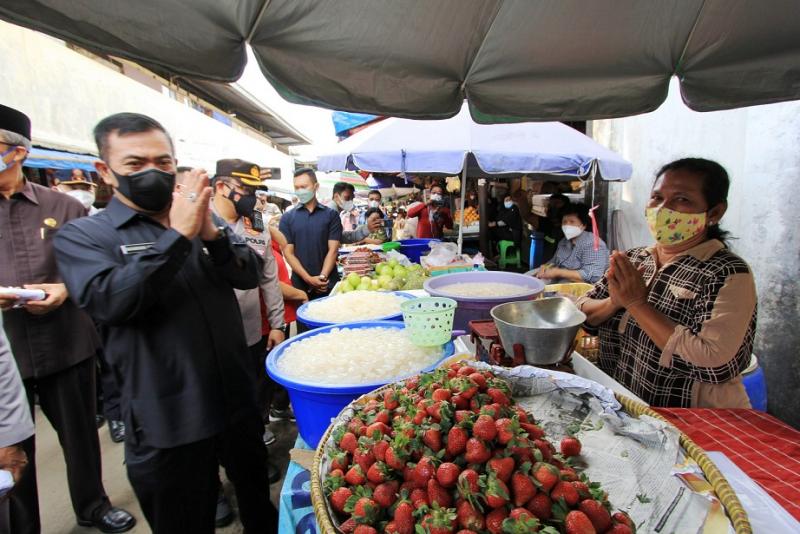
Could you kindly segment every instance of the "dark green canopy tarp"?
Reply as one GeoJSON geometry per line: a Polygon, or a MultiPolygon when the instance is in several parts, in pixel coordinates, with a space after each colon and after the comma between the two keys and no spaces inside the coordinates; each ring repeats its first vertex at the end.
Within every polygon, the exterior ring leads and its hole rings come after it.
{"type": "Polygon", "coordinates": [[[572,120],[626,116],[654,110],[664,101],[671,76],[679,77],[682,97],[691,109],[706,111],[800,99],[800,8],[794,0],[266,0],[2,0],[0,17],[92,49],[132,60],[180,76],[232,82],[240,75],[246,60],[246,42],[251,44],[265,77],[289,100],[342,110],[415,118],[443,118],[457,114],[466,98],[477,122],[520,120],[572,120]]]}

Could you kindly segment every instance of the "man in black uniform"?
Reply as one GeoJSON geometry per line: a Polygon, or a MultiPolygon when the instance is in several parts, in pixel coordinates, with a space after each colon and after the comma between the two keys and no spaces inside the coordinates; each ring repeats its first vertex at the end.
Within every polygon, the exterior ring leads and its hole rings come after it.
{"type": "Polygon", "coordinates": [[[193,168],[177,193],[173,194],[176,166],[172,141],[160,123],[143,115],[121,113],[102,120],[95,128],[95,138],[102,161],[95,166],[103,180],[114,188],[114,197],[102,213],[68,223],[55,238],[58,265],[73,299],[101,325],[106,357],[121,388],[121,409],[126,428],[126,460],[128,476],[150,526],[155,534],[180,532],[213,533],[217,489],[217,453],[236,489],[244,532],[265,533],[277,531],[277,511],[268,498],[267,451],[261,439],[263,428],[256,406],[242,321],[233,289],[257,288],[260,266],[258,257],[247,245],[213,222],[209,206],[211,191],[205,171],[193,168]]]}

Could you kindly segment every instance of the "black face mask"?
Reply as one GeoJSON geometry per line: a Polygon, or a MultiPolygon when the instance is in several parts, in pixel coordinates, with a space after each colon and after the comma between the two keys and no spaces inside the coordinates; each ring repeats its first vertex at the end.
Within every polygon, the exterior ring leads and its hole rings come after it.
{"type": "Polygon", "coordinates": [[[175,182],[175,174],[166,172],[155,168],[150,168],[127,175],[121,175],[111,169],[118,181],[118,190],[132,202],[144,210],[152,212],[159,212],[163,210],[171,203],[175,182]]]}
{"type": "Polygon", "coordinates": [[[255,194],[247,195],[242,195],[231,188],[230,194],[226,197],[233,202],[236,211],[239,216],[250,218],[252,219],[255,208],[257,202],[257,198],[255,194]],[[237,200],[236,196],[240,197],[237,200]]]}

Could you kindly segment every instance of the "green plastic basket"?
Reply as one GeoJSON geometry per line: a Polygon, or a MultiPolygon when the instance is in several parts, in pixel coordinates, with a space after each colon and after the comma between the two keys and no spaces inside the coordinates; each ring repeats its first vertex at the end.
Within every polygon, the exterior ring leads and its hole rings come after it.
{"type": "Polygon", "coordinates": [[[401,246],[401,243],[394,241],[390,241],[392,242],[387,242],[382,244],[382,249],[385,253],[386,252],[393,250],[399,250],[401,246]]]}
{"type": "Polygon", "coordinates": [[[400,304],[405,326],[411,336],[411,340],[415,345],[428,347],[441,345],[451,340],[454,317],[457,302],[453,299],[441,297],[425,297],[408,300],[400,304]]]}

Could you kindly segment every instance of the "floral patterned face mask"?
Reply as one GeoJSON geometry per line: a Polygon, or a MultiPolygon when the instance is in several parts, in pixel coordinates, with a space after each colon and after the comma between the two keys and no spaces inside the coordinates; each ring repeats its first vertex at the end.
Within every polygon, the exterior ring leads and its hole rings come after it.
{"type": "Polygon", "coordinates": [[[658,243],[664,245],[676,245],[688,241],[705,231],[707,216],[705,212],[699,213],[683,213],[664,207],[646,209],[646,218],[649,230],[658,243]]]}

